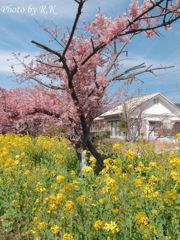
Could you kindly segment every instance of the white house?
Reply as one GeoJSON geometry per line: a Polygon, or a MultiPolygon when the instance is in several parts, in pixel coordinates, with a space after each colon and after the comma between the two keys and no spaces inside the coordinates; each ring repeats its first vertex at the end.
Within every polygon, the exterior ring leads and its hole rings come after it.
{"type": "Polygon", "coordinates": [[[137,138],[141,137],[145,139],[152,139],[160,137],[169,136],[174,134],[180,131],[180,109],[160,93],[155,93],[153,94],[131,99],[116,107],[104,113],[94,120],[94,123],[91,130],[93,132],[105,131],[109,131],[111,138],[123,138],[127,137],[127,132],[125,132],[121,126],[122,118],[126,126],[126,130],[128,127],[130,134],[137,138]]]}

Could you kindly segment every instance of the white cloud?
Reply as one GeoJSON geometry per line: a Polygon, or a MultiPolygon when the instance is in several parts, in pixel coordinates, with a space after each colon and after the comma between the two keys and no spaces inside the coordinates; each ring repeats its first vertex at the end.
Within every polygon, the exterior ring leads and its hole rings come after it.
{"type": "MultiPolygon", "coordinates": [[[[14,57],[12,53],[13,52],[5,51],[0,51],[0,73],[12,73],[11,65],[12,67],[13,65],[16,72],[17,73],[18,73],[22,72],[23,68],[22,64],[19,64],[17,60],[14,57]]],[[[30,53],[22,52],[21,51],[21,55],[24,56],[28,55],[30,53]]],[[[34,55],[35,57],[35,53],[31,53],[32,58],[34,55]]],[[[27,60],[30,61],[30,60],[31,59],[27,60]]]]}
{"type": "MultiPolygon", "coordinates": [[[[13,40],[13,41],[15,45],[17,44],[21,46],[22,47],[27,48],[28,46],[28,44],[24,42],[23,38],[18,35],[15,33],[10,29],[8,29],[2,26],[0,26],[0,30],[2,35],[6,36],[7,39],[13,40]]],[[[4,40],[2,43],[4,44],[4,40]]],[[[1,39],[0,41],[2,41],[1,39]]]]}
{"type": "Polygon", "coordinates": [[[12,59],[12,53],[8,52],[0,52],[0,72],[3,72],[8,73],[12,72],[11,65],[9,60],[12,59]]]}

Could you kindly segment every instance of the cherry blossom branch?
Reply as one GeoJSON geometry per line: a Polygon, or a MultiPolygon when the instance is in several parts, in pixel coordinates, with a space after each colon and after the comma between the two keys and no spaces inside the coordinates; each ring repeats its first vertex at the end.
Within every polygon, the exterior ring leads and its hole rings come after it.
{"type": "MultiPolygon", "coordinates": [[[[55,74],[55,75],[59,76],[59,74],[55,72],[50,72],[44,73],[39,70],[34,69],[30,67],[30,65],[24,63],[20,58],[16,56],[16,60],[17,60],[23,65],[25,69],[28,69],[33,72],[34,71],[35,71],[37,76],[40,75],[42,75],[50,78],[51,76],[51,74],[55,74]]],[[[59,90],[65,90],[65,88],[60,87],[52,85],[53,84],[47,84],[40,80],[36,78],[35,79],[35,74],[33,77],[33,75],[28,78],[36,82],[41,85],[50,89],[59,90]]],[[[55,66],[47,64],[43,62],[39,61],[36,62],[40,62],[42,64],[49,65],[47,66],[55,67],[55,66]]]]}
{"type": "Polygon", "coordinates": [[[75,31],[76,30],[79,19],[82,12],[82,9],[84,4],[86,0],[80,0],[78,1],[76,0],[74,1],[78,3],[78,7],[75,19],[73,25],[68,41],[62,55],[64,57],[72,41],[75,31]]]}
{"type": "Polygon", "coordinates": [[[154,30],[162,27],[171,25],[171,24],[179,19],[180,19],[180,16],[177,16],[177,17],[173,19],[166,22],[167,23],[162,23],[158,25],[152,27],[142,28],[131,30],[125,32],[120,35],[121,37],[129,34],[136,34],[136,35],[142,32],[148,31],[150,30],[154,30]]]}
{"type": "Polygon", "coordinates": [[[41,108],[36,108],[31,112],[27,113],[27,115],[33,115],[39,113],[40,113],[50,116],[57,118],[60,118],[61,115],[59,114],[53,113],[48,110],[41,108]]]}
{"type": "Polygon", "coordinates": [[[62,69],[63,67],[62,66],[58,66],[47,63],[40,60],[37,60],[35,61],[41,64],[45,65],[49,67],[62,69]]]}
{"type": "Polygon", "coordinates": [[[59,52],[58,52],[42,44],[35,41],[30,41],[38,47],[57,56],[59,57],[59,62],[62,62],[63,64],[63,68],[65,69],[68,79],[72,78],[71,77],[70,75],[71,75],[70,71],[66,62],[65,56],[64,58],[59,52]]]}
{"type": "Polygon", "coordinates": [[[57,25],[53,23],[53,25],[54,25],[56,30],[53,31],[45,27],[44,25],[40,24],[39,23],[36,19],[35,21],[40,27],[41,28],[50,35],[55,42],[57,42],[64,50],[64,48],[63,44],[59,41],[57,37],[58,35],[57,25]]]}
{"type": "MultiPolygon", "coordinates": [[[[68,88],[72,90],[71,95],[74,102],[77,103],[79,102],[77,95],[74,89],[74,84],[73,86],[72,80],[73,78],[71,73],[66,63],[65,57],[64,57],[59,53],[58,52],[53,50],[42,44],[35,41],[32,41],[32,43],[33,43],[44,50],[45,50],[53,54],[54,54],[59,57],[61,62],[62,62],[67,74],[68,84],[68,88]]],[[[81,113],[80,118],[81,120],[81,124],[83,125],[83,129],[86,133],[87,129],[87,128],[84,114],[81,113]]],[[[36,79],[34,79],[35,81],[40,83],[42,81],[40,81],[36,79]]],[[[43,85],[45,85],[44,82],[43,85]]],[[[76,105],[79,106],[79,104],[76,105]]]]}
{"type": "MultiPolygon", "coordinates": [[[[127,26],[122,30],[121,31],[118,35],[114,36],[108,43],[102,43],[94,48],[92,52],[87,55],[81,63],[81,65],[83,65],[100,50],[105,48],[109,43],[118,38],[127,35],[132,34],[136,34],[136,35],[142,32],[149,31],[147,30],[152,30],[160,28],[164,26],[167,26],[171,24],[176,21],[176,20],[180,18],[180,16],[175,17],[174,19],[170,19],[169,21],[163,22],[163,23],[153,27],[147,27],[143,29],[144,28],[139,29],[135,29],[124,32],[124,31],[132,26],[132,25],[141,20],[143,16],[147,16],[145,15],[150,12],[157,7],[159,7],[162,2],[163,4],[164,0],[161,0],[157,2],[152,1],[152,6],[147,9],[148,10],[144,11],[140,14],[134,19],[131,22],[129,19],[129,22],[127,26]]],[[[163,12],[160,16],[164,16],[163,12]]],[[[168,12],[166,12],[166,15],[170,13],[168,12]]],[[[173,12],[172,15],[173,17],[173,12]]],[[[164,7],[163,9],[165,9],[164,7]]]]}

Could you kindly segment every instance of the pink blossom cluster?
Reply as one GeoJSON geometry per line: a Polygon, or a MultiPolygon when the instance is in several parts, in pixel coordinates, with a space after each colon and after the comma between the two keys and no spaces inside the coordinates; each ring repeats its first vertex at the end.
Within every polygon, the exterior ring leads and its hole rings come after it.
{"type": "Polygon", "coordinates": [[[47,123],[49,119],[54,119],[59,116],[61,112],[60,109],[60,102],[58,97],[57,92],[51,91],[44,91],[43,89],[31,88],[20,88],[18,89],[12,89],[10,90],[0,89],[0,132],[15,132],[17,133],[23,131],[30,132],[34,132],[34,128],[36,124],[39,129],[36,131],[42,130],[42,126],[47,123]]]}
{"type": "MultiPolygon", "coordinates": [[[[114,19],[108,18],[101,12],[99,12],[93,22],[89,25],[85,25],[84,30],[92,33],[93,39],[96,39],[96,45],[102,44],[106,44],[110,43],[113,39],[118,38],[120,42],[128,42],[130,38],[126,37],[121,37],[126,33],[131,30],[136,30],[140,28],[146,28],[146,27],[150,28],[156,25],[160,19],[160,15],[163,13],[163,9],[159,7],[156,8],[156,17],[151,18],[152,11],[149,15],[148,10],[152,8],[154,2],[149,0],[144,0],[142,6],[139,5],[137,0],[132,0],[130,4],[128,13],[123,15],[124,16],[119,16],[114,19]],[[140,14],[143,16],[139,18],[140,14]]],[[[174,3],[171,3],[168,7],[169,11],[179,15],[180,11],[180,1],[178,0],[174,3]]],[[[148,30],[144,32],[146,37],[151,37],[155,34],[155,30],[148,30]]]]}

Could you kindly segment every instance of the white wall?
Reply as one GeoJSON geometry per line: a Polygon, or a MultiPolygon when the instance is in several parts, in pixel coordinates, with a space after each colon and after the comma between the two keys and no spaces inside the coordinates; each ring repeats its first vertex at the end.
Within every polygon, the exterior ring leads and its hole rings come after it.
{"type": "Polygon", "coordinates": [[[170,110],[168,106],[167,106],[162,102],[161,101],[158,103],[154,104],[153,100],[151,100],[146,108],[143,112],[144,114],[157,115],[168,115],[175,116],[175,115],[172,110],[170,110]]]}

